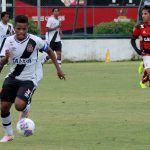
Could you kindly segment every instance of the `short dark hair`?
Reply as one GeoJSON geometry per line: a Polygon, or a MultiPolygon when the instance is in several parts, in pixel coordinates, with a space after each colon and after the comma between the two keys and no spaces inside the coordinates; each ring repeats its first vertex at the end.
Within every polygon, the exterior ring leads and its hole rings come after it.
{"type": "Polygon", "coordinates": [[[9,15],[9,13],[8,12],[2,12],[1,15],[1,20],[5,15],[9,15]]]}
{"type": "Polygon", "coordinates": [[[19,15],[15,17],[15,24],[18,23],[27,23],[28,25],[28,17],[24,15],[19,15]]]}
{"type": "Polygon", "coordinates": [[[54,8],[52,10],[53,13],[55,10],[56,9],[59,11],[59,8],[54,8]]]}
{"type": "Polygon", "coordinates": [[[143,5],[142,11],[145,10],[147,10],[150,14],[150,6],[149,5],[145,5],[144,7],[143,5]]]}

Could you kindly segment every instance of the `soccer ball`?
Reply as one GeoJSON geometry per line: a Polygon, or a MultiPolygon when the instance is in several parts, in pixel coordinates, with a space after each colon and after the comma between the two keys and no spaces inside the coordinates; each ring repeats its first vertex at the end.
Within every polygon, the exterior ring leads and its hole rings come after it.
{"type": "Polygon", "coordinates": [[[31,119],[27,118],[22,118],[24,119],[19,120],[16,127],[17,131],[20,135],[29,136],[33,134],[35,130],[35,124],[31,119]]]}

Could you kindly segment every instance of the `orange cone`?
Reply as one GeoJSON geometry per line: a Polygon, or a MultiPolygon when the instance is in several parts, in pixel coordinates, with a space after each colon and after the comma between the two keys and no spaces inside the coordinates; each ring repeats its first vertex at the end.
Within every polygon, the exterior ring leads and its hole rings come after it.
{"type": "Polygon", "coordinates": [[[110,63],[110,52],[108,48],[107,50],[105,59],[105,63],[110,63]]]}

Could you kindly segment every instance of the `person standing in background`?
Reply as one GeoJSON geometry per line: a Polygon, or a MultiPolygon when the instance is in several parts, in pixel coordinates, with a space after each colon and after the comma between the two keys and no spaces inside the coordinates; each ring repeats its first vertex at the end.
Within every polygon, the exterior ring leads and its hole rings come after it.
{"type": "Polygon", "coordinates": [[[52,11],[53,15],[52,16],[48,18],[46,26],[46,40],[48,43],[51,49],[56,52],[57,57],[57,61],[61,68],[62,58],[62,44],[61,42],[62,32],[60,28],[61,27],[61,23],[59,19],[59,9],[57,8],[53,8],[52,11]]]}
{"type": "MultiPolygon", "coordinates": [[[[12,24],[10,23],[9,22],[9,13],[7,12],[2,12],[1,14],[0,29],[0,54],[1,52],[1,51],[5,42],[6,38],[11,35],[14,34],[14,29],[12,24]]],[[[1,66],[0,64],[0,73],[3,68],[2,64],[1,66]]]]}

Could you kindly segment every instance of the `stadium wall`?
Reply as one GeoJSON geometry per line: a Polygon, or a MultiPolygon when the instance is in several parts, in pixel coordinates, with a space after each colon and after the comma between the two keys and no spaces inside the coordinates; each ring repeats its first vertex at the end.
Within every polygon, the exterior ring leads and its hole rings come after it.
{"type": "Polygon", "coordinates": [[[63,60],[76,61],[89,61],[91,60],[104,61],[106,57],[106,53],[108,49],[110,53],[110,60],[113,61],[114,61],[133,60],[138,58],[137,54],[135,52],[131,46],[130,41],[130,39],[80,39],[76,40],[63,40],[62,42],[63,46],[63,50],[62,54],[63,60]]]}

